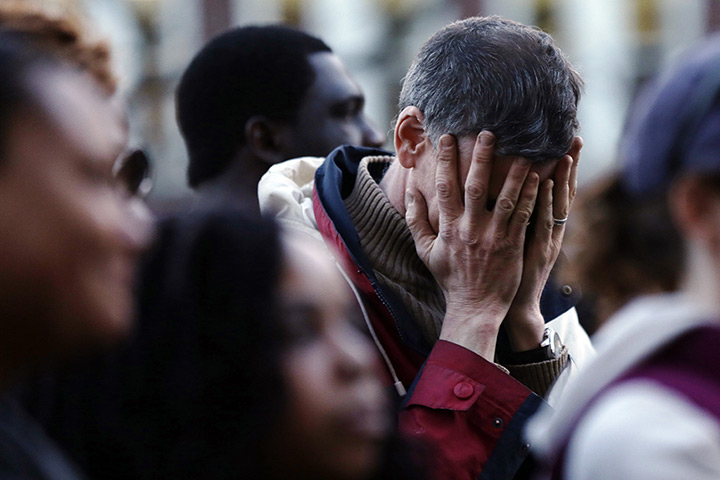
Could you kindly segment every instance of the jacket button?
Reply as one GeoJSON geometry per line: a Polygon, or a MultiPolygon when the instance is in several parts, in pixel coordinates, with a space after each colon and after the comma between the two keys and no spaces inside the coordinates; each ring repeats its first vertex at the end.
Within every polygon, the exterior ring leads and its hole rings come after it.
{"type": "Polygon", "coordinates": [[[498,417],[493,420],[493,427],[498,428],[502,428],[503,426],[503,421],[502,419],[498,417]]]}
{"type": "Polygon", "coordinates": [[[563,296],[568,297],[573,293],[573,288],[569,285],[565,285],[561,288],[561,292],[563,296]]]}
{"type": "Polygon", "coordinates": [[[453,392],[460,399],[466,399],[472,396],[474,392],[473,386],[467,382],[460,382],[455,385],[453,392]]]}

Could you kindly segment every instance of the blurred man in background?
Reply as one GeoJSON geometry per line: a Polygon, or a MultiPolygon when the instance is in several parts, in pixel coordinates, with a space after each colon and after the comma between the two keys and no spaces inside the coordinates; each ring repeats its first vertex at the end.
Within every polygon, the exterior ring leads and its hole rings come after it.
{"type": "Polygon", "coordinates": [[[177,120],[189,154],[188,183],[199,193],[201,205],[210,206],[224,205],[257,210],[257,183],[271,165],[287,159],[304,156],[325,156],[336,147],[345,144],[379,147],[386,141],[385,136],[368,122],[363,112],[364,96],[358,85],[349,75],[343,65],[322,40],[286,26],[273,25],[235,28],[215,38],[198,53],[182,76],[177,92],[177,120]]]}

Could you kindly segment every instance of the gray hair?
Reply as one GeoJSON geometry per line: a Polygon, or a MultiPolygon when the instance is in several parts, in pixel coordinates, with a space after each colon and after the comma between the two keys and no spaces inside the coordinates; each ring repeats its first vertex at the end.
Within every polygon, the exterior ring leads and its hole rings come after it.
{"type": "Polygon", "coordinates": [[[423,45],[404,80],[399,102],[400,111],[409,105],[421,109],[425,119],[425,129],[434,146],[442,134],[449,133],[459,136],[476,134],[485,128],[496,135],[497,153],[505,155],[522,155],[536,162],[561,157],[568,152],[579,127],[577,119],[577,106],[583,86],[582,80],[564,55],[555,45],[551,37],[537,28],[494,16],[470,18],[450,24],[435,34],[423,45]]]}

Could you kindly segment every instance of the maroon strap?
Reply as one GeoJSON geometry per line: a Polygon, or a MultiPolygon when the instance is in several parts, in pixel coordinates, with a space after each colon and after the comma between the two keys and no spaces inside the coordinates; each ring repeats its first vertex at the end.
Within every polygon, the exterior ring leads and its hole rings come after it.
{"type": "Polygon", "coordinates": [[[620,384],[640,379],[650,380],[671,389],[711,415],[720,423],[720,348],[720,325],[707,325],[690,330],[654,354],[648,359],[613,382],[590,401],[578,417],[567,436],[562,449],[551,465],[539,466],[541,473],[540,478],[548,478],[552,480],[563,480],[564,465],[569,441],[575,430],[578,422],[597,400],[607,391],[620,384]]]}
{"type": "Polygon", "coordinates": [[[673,390],[720,421],[720,361],[720,325],[716,326],[703,326],[692,330],[683,335],[624,376],[618,382],[641,378],[650,379],[673,390]]]}

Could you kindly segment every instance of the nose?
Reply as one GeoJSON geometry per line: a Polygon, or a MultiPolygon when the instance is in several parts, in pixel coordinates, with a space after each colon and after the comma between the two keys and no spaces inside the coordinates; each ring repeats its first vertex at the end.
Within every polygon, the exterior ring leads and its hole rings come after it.
{"type": "Polygon", "coordinates": [[[335,346],[335,369],[338,376],[342,381],[351,382],[363,377],[368,374],[372,374],[377,364],[375,355],[375,351],[368,340],[351,326],[343,328],[344,332],[338,332],[335,336],[334,342],[335,346]]]}
{"type": "Polygon", "coordinates": [[[363,116],[362,123],[362,145],[367,147],[380,148],[385,144],[387,137],[384,133],[368,121],[366,117],[363,116]]]}

